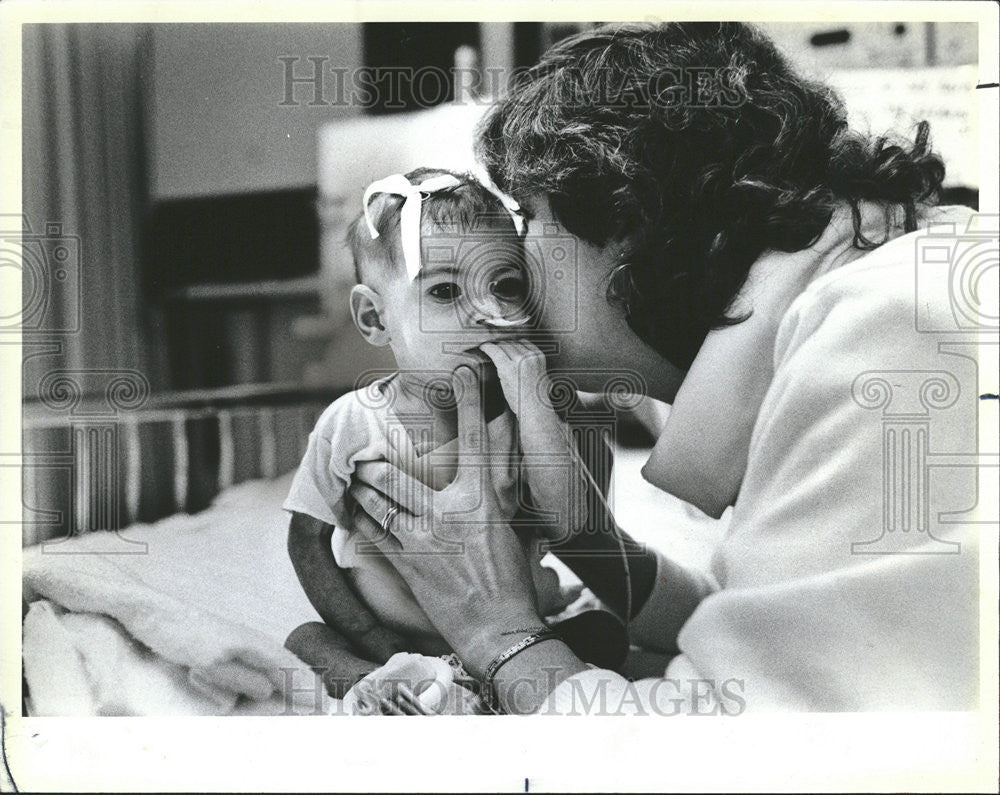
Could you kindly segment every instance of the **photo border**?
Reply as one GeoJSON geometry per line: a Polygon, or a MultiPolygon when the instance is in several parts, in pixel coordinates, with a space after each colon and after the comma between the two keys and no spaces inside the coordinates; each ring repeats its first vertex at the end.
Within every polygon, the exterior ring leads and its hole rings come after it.
{"type": "MultiPolygon", "coordinates": [[[[10,776],[23,790],[139,790],[206,791],[229,790],[622,790],[864,790],[963,791],[995,788],[997,769],[997,537],[984,531],[981,550],[981,709],[969,713],[749,714],[732,719],[670,721],[563,718],[556,724],[518,719],[444,718],[415,730],[405,722],[382,719],[346,723],[309,718],[21,718],[20,610],[16,610],[21,570],[20,532],[2,523],[0,590],[0,700],[3,705],[3,751],[10,776]]],[[[321,3],[286,0],[279,2],[16,2],[0,4],[0,53],[3,156],[0,160],[0,213],[19,214],[21,209],[21,24],[36,22],[346,22],[407,20],[560,21],[607,18],[609,10],[615,21],[676,19],[770,21],[973,21],[979,23],[979,82],[984,85],[980,105],[980,212],[997,214],[997,5],[977,2],[614,3],[576,2],[571,4],[420,2],[321,3]]],[[[0,337],[0,462],[0,520],[19,521],[21,479],[20,450],[21,352],[17,334],[0,337]]],[[[996,439],[996,423],[981,422],[982,440],[996,439]]]]}

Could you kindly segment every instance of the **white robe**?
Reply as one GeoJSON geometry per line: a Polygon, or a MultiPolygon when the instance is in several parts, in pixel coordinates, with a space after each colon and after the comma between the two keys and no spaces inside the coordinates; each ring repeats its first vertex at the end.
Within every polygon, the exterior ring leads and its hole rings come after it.
{"type": "MultiPolygon", "coordinates": [[[[954,282],[946,277],[963,242],[947,234],[939,246],[925,229],[898,237],[870,252],[851,249],[850,213],[839,212],[814,247],[798,253],[767,253],[755,264],[740,302],[755,313],[743,324],[710,333],[679,392],[664,433],[643,473],[648,480],[716,516],[732,503],[731,523],[706,576],[669,562],[670,549],[658,553],[660,570],[653,592],[630,627],[633,641],[649,648],[680,651],[660,679],[627,680],[613,672],[590,669],[561,682],[539,713],[732,714],[750,710],[959,710],[977,707],[979,656],[979,580],[977,507],[977,412],[997,409],[994,401],[980,401],[975,348],[976,335],[960,333],[954,282]],[[692,615],[683,605],[698,602],[692,615]]],[[[958,207],[930,211],[920,224],[950,222],[962,234],[973,212],[958,207]]],[[[882,212],[866,207],[865,228],[877,229],[882,212]]]]}

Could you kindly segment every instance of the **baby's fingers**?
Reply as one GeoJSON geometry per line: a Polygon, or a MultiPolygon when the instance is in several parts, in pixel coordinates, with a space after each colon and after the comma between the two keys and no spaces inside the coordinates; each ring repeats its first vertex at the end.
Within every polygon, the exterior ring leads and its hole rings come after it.
{"type": "MultiPolygon", "coordinates": [[[[457,402],[457,414],[459,455],[486,455],[489,451],[489,443],[480,390],[480,381],[477,373],[465,365],[458,367],[452,375],[456,395],[460,396],[457,402]]],[[[465,468],[460,467],[459,472],[460,477],[465,468]]]]}
{"type": "Polygon", "coordinates": [[[509,406],[516,410],[517,406],[518,374],[517,362],[511,356],[506,343],[501,344],[493,343],[486,343],[480,346],[480,350],[494,362],[502,389],[509,406]]]}
{"type": "Polygon", "coordinates": [[[353,691],[350,695],[354,695],[353,706],[353,714],[358,715],[370,715],[374,714],[378,711],[377,704],[377,697],[367,683],[359,683],[354,686],[353,691]]]}
{"type": "Polygon", "coordinates": [[[513,359],[509,350],[510,341],[504,341],[499,343],[493,342],[488,342],[481,345],[479,349],[488,356],[497,365],[498,369],[511,363],[513,359]]]}
{"type": "Polygon", "coordinates": [[[394,702],[384,696],[378,696],[378,703],[381,714],[386,715],[403,715],[407,714],[394,702]]]}
{"type": "Polygon", "coordinates": [[[519,355],[524,358],[529,358],[543,364],[545,363],[545,355],[539,347],[532,341],[528,339],[519,339],[513,341],[519,355]]]}
{"type": "Polygon", "coordinates": [[[398,689],[399,697],[398,702],[402,708],[410,714],[432,715],[436,714],[422,703],[419,699],[408,686],[404,684],[400,684],[398,689]]]}

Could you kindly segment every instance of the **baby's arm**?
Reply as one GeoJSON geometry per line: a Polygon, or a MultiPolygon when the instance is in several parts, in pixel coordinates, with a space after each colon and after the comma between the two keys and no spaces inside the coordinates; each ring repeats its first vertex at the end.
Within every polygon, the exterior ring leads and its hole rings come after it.
{"type": "Polygon", "coordinates": [[[577,446],[577,441],[546,399],[550,383],[542,352],[528,342],[486,343],[481,348],[496,364],[506,398],[517,416],[522,448],[560,459],[571,466],[569,479],[563,475],[564,470],[527,466],[525,472],[534,505],[544,510],[558,512],[561,520],[570,520],[556,529],[542,531],[550,541],[552,552],[571,568],[600,599],[624,617],[626,612],[635,613],[651,592],[657,569],[656,558],[617,526],[606,500],[614,454],[606,443],[577,446]]]}
{"type": "MultiPolygon", "coordinates": [[[[603,439],[600,444],[579,444],[579,453],[586,469],[591,475],[595,487],[588,492],[588,515],[583,527],[577,532],[552,545],[550,550],[572,569],[576,574],[604,603],[624,617],[627,605],[631,607],[631,617],[635,615],[650,593],[656,576],[657,566],[655,557],[617,525],[607,501],[614,455],[610,445],[603,439]],[[630,587],[629,592],[625,590],[626,581],[630,587]],[[626,563],[628,572],[627,578],[625,572],[626,563]]],[[[590,442],[585,434],[578,442],[590,442]]]]}
{"type": "Polygon", "coordinates": [[[384,663],[389,657],[405,648],[402,638],[381,624],[373,614],[359,599],[336,562],[331,547],[333,526],[305,514],[293,512],[289,530],[288,549],[292,563],[304,591],[324,622],[350,640],[359,652],[375,662],[384,663]]]}
{"type": "Polygon", "coordinates": [[[588,494],[598,488],[584,466],[569,428],[557,415],[549,399],[550,380],[546,370],[544,354],[533,344],[519,340],[482,344],[481,349],[495,364],[506,400],[517,417],[521,450],[521,468],[530,490],[532,504],[538,509],[554,515],[550,524],[559,529],[559,537],[571,536],[586,525],[588,514],[588,494]]]}

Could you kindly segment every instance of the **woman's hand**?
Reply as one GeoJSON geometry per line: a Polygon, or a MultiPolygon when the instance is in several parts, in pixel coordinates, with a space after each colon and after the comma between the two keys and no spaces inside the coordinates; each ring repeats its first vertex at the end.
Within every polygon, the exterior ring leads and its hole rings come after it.
{"type": "Polygon", "coordinates": [[[471,368],[462,366],[453,375],[456,393],[462,396],[458,403],[459,467],[454,481],[441,491],[434,491],[386,462],[372,462],[359,467],[349,491],[361,509],[355,519],[355,526],[386,555],[406,581],[425,612],[471,673],[480,677],[491,660],[505,648],[544,625],[538,616],[533,583],[523,548],[501,508],[490,477],[492,456],[513,454],[508,450],[490,450],[483,412],[479,378],[471,368]],[[387,513],[393,505],[400,509],[395,516],[387,513]],[[385,530],[379,524],[388,515],[390,519],[385,530]]]}

